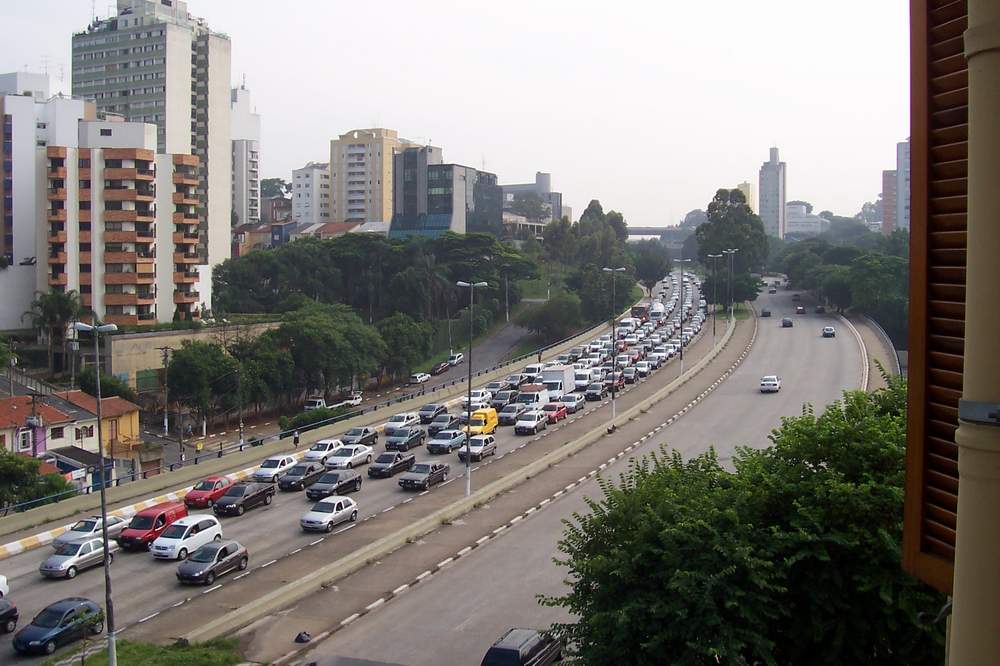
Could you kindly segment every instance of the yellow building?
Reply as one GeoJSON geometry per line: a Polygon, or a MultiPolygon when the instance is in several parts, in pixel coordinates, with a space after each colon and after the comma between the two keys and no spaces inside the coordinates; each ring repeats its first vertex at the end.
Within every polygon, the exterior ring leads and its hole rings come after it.
{"type": "Polygon", "coordinates": [[[756,199],[753,188],[749,182],[745,181],[737,185],[737,189],[743,193],[748,205],[754,213],[758,213],[757,208],[756,199]]]}
{"type": "MultiPolygon", "coordinates": [[[[102,441],[106,455],[113,457],[129,457],[134,449],[141,445],[139,418],[139,406],[122,398],[116,396],[101,399],[101,421],[102,441]]],[[[97,402],[94,397],[81,391],[73,391],[65,393],[60,392],[58,396],[91,413],[97,414],[97,402]]]]}
{"type": "Polygon", "coordinates": [[[358,221],[391,222],[393,211],[393,156],[408,147],[421,145],[399,138],[395,130],[380,128],[351,130],[331,142],[330,156],[331,222],[358,221]]]}

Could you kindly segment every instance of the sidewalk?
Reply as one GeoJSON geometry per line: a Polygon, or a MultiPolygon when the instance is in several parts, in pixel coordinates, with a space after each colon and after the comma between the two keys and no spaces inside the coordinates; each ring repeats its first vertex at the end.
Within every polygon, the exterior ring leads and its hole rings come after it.
{"type": "Polygon", "coordinates": [[[883,379],[880,372],[875,364],[877,360],[890,375],[895,374],[896,356],[890,341],[883,337],[878,329],[870,324],[866,317],[852,313],[846,317],[856,328],[861,336],[867,350],[870,367],[869,378],[869,391],[874,391],[885,387],[886,383],[883,379]]]}

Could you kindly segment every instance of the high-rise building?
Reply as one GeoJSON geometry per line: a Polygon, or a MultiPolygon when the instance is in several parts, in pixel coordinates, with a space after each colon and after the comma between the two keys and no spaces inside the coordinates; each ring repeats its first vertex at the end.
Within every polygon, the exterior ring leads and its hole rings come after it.
{"type": "Polygon", "coordinates": [[[882,218],[880,230],[885,235],[889,235],[896,229],[897,183],[897,172],[894,170],[883,170],[882,178],[881,214],[882,218]]]}
{"type": "Polygon", "coordinates": [[[910,225],[910,143],[908,138],[906,141],[897,143],[896,150],[896,228],[909,231],[910,225]]]}
{"type": "Polygon", "coordinates": [[[795,202],[786,204],[786,210],[785,231],[786,237],[791,236],[801,237],[818,235],[828,230],[830,221],[820,216],[812,213],[811,204],[795,202]]]}
{"type": "Polygon", "coordinates": [[[543,172],[536,172],[535,183],[502,185],[504,209],[510,209],[519,196],[530,193],[537,195],[547,206],[549,213],[548,217],[542,221],[546,223],[553,220],[560,220],[564,216],[561,193],[552,191],[551,186],[551,174],[543,172]]]}
{"type": "Polygon", "coordinates": [[[250,91],[243,86],[231,90],[232,180],[232,208],[236,225],[250,224],[255,225],[261,222],[260,181],[260,161],[261,117],[253,110],[250,100],[250,91]]]}
{"type": "MultiPolygon", "coordinates": [[[[199,238],[195,249],[200,256],[198,269],[210,276],[212,268],[230,256],[232,191],[231,90],[231,44],[228,36],[212,31],[204,20],[188,13],[185,0],[117,0],[117,15],[96,20],[72,38],[72,94],[94,101],[99,112],[119,113],[128,121],[155,123],[157,144],[151,148],[161,154],[194,154],[199,204],[197,209],[199,238]]],[[[187,246],[175,248],[189,255],[187,246]]]]}
{"type": "Polygon", "coordinates": [[[317,224],[331,221],[332,200],[331,177],[328,163],[321,163],[310,162],[305,166],[293,171],[291,199],[292,207],[292,220],[298,224],[317,224]]]}
{"type": "Polygon", "coordinates": [[[407,148],[394,156],[393,195],[393,217],[413,218],[427,213],[428,177],[428,166],[442,164],[443,156],[441,148],[430,146],[407,148]]]}
{"type": "Polygon", "coordinates": [[[399,138],[395,130],[383,128],[369,128],[350,131],[331,141],[330,161],[329,166],[332,197],[332,221],[368,221],[391,222],[393,210],[393,156],[407,147],[420,147],[415,143],[399,138]]]}
{"type": "Polygon", "coordinates": [[[785,187],[786,169],[786,163],[779,161],[779,152],[777,147],[770,147],[769,161],[762,164],[759,173],[759,215],[763,223],[765,234],[784,239],[786,223],[786,191],[785,187]]]}
{"type": "Polygon", "coordinates": [[[751,183],[745,181],[738,184],[736,189],[738,189],[744,196],[748,207],[755,213],[757,212],[756,197],[753,189],[751,183]]]}

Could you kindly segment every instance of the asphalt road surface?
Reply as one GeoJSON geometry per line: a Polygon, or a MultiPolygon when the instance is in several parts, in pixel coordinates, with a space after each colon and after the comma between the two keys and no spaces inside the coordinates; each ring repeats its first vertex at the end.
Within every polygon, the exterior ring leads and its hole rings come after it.
{"type": "MultiPolygon", "coordinates": [[[[410,665],[477,664],[490,644],[512,626],[541,627],[569,619],[564,609],[540,607],[535,596],[561,594],[566,571],[552,562],[559,555],[556,546],[564,527],[561,520],[589,511],[584,497],[601,497],[595,478],[565,494],[484,547],[478,549],[396,599],[337,632],[307,656],[323,666],[336,657],[360,657],[381,662],[398,662],[410,665]]],[[[685,457],[696,455],[714,445],[721,460],[728,460],[737,445],[766,446],[769,432],[780,424],[781,417],[801,414],[803,403],[811,403],[818,409],[840,397],[843,390],[861,386],[861,351],[852,331],[835,315],[795,315],[790,292],[770,296],[764,293],[757,306],[771,308],[772,318],[760,318],[757,339],[751,352],[732,376],[690,412],[633,452],[633,456],[655,451],[663,442],[681,451],[685,457]],[[759,378],[767,373],[782,377],[782,390],[776,394],[759,394],[759,378]],[[836,326],[837,338],[821,338],[821,327],[836,326]],[[780,328],[782,316],[793,317],[794,328],[780,328]]],[[[606,476],[613,479],[625,463],[621,461],[606,476]]]]}

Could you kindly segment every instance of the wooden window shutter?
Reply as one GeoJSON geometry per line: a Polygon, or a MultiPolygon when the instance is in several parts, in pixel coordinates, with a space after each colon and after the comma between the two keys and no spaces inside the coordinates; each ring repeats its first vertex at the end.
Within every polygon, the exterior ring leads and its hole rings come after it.
{"type": "Polygon", "coordinates": [[[963,36],[967,26],[967,0],[911,0],[911,192],[909,377],[908,433],[903,551],[903,569],[944,593],[952,591],[958,485],[957,452],[954,435],[958,425],[958,402],[962,393],[963,382],[966,252],[968,96],[968,75],[963,36]]]}

